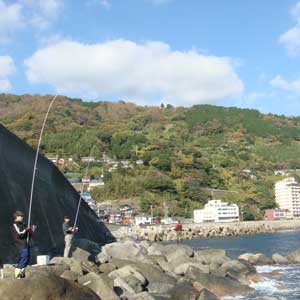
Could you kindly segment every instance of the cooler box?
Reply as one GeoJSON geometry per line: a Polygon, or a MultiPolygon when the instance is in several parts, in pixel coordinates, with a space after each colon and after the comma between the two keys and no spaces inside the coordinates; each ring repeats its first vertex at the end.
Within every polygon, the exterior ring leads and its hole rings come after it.
{"type": "Polygon", "coordinates": [[[42,256],[37,256],[37,265],[43,265],[41,266],[49,265],[50,263],[50,256],[46,255],[40,255],[42,256]]]}

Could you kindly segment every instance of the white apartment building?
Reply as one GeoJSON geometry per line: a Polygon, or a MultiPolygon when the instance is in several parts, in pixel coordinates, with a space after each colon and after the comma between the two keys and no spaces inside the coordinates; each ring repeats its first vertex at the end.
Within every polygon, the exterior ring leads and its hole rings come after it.
{"type": "Polygon", "coordinates": [[[194,210],[194,222],[196,223],[209,222],[238,222],[239,220],[239,209],[238,205],[234,204],[228,204],[227,202],[223,202],[220,200],[211,200],[205,205],[204,209],[194,210]]]}
{"type": "Polygon", "coordinates": [[[292,178],[287,178],[283,180],[276,182],[275,187],[275,199],[280,209],[286,209],[290,211],[293,217],[299,217],[300,215],[300,184],[294,179],[296,178],[290,177],[292,178]]]}

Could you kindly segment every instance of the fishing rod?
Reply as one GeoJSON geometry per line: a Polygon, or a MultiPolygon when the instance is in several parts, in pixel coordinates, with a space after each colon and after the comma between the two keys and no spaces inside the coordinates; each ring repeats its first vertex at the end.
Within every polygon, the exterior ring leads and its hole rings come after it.
{"type": "Polygon", "coordinates": [[[38,157],[39,155],[40,146],[44,130],[49,113],[58,95],[55,95],[51,101],[49,105],[48,109],[45,116],[40,134],[38,145],[36,152],[35,158],[33,171],[32,178],[31,188],[29,205],[28,218],[28,225],[26,226],[30,227],[31,223],[32,208],[33,198],[34,189],[36,174],[38,157]]]}
{"type": "MultiPolygon", "coordinates": [[[[74,225],[73,227],[74,233],[75,233],[80,209],[82,200],[82,197],[80,193],[79,198],[78,204],[75,217],[74,225]]],[[[85,173],[85,176],[82,178],[86,178],[88,175],[88,173],[90,165],[91,160],[89,160],[88,163],[85,173]]],[[[89,156],[90,158],[92,154],[95,147],[95,145],[91,148],[89,156]]],[[[82,182],[82,193],[84,190],[84,182],[82,182]]]]}

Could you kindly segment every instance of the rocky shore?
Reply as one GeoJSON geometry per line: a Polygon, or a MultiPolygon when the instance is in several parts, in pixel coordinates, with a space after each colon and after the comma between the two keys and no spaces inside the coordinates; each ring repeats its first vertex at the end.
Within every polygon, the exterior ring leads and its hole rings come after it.
{"type": "MultiPolygon", "coordinates": [[[[212,223],[190,224],[184,224],[183,227],[182,239],[192,239],[214,237],[221,237],[232,236],[249,235],[265,233],[272,233],[280,231],[293,230],[300,230],[300,220],[290,220],[286,221],[256,221],[250,222],[228,223],[212,223]]],[[[130,238],[138,240],[159,241],[169,241],[176,240],[176,234],[174,230],[174,225],[157,225],[153,226],[123,226],[113,230],[112,233],[117,240],[122,240],[130,238]]]]}
{"type": "Polygon", "coordinates": [[[126,241],[112,243],[104,246],[100,249],[97,244],[82,240],[79,247],[74,250],[71,258],[53,257],[49,266],[32,266],[28,268],[26,279],[20,280],[13,279],[14,268],[10,265],[4,265],[4,279],[0,281],[0,300],[7,300],[114,300],[118,299],[139,300],[217,300],[227,296],[249,295],[255,291],[250,285],[264,280],[262,276],[257,273],[255,266],[270,264],[300,264],[300,251],[296,251],[286,254],[274,254],[271,259],[262,254],[256,254],[246,253],[234,259],[229,258],[223,249],[194,250],[186,245],[165,245],[158,243],[126,241]]]}

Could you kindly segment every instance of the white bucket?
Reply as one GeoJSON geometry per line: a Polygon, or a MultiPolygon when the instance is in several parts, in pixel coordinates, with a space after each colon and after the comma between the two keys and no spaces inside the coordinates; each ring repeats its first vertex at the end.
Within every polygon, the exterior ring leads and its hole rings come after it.
{"type": "Polygon", "coordinates": [[[50,263],[50,256],[46,255],[40,255],[42,256],[37,256],[37,265],[43,266],[51,264],[50,263]]]}

